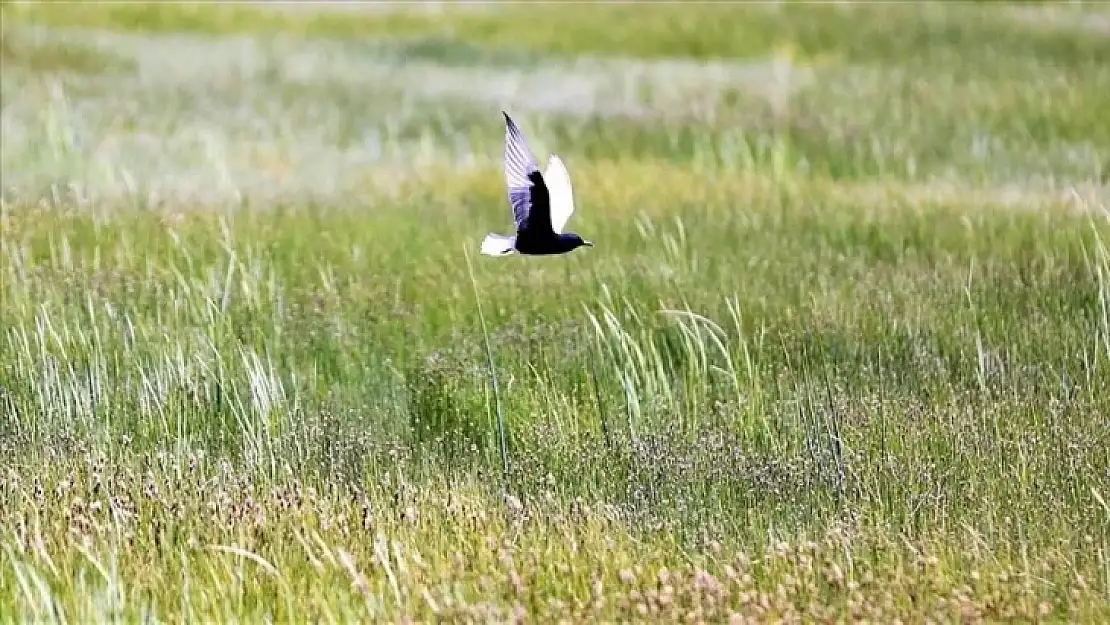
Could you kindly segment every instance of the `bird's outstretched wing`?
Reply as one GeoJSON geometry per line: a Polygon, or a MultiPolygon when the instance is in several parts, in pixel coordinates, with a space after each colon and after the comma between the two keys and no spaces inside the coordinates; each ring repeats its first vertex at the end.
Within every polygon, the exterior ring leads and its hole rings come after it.
{"type": "Polygon", "coordinates": [[[522,133],[510,117],[503,111],[506,125],[504,163],[504,167],[509,199],[512,209],[517,230],[529,230],[549,220],[549,206],[547,189],[534,158],[528,148],[522,133]]]}
{"type": "Polygon", "coordinates": [[[561,233],[574,211],[573,193],[569,173],[561,159],[556,154],[551,154],[543,177],[548,190],[549,196],[551,223],[552,228],[555,233],[561,233]]]}

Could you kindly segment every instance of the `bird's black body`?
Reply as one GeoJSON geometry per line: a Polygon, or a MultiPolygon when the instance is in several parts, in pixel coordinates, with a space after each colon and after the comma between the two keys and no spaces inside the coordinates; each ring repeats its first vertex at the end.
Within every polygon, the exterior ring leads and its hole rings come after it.
{"type": "Polygon", "coordinates": [[[525,255],[554,255],[567,253],[581,246],[589,246],[593,244],[583,241],[579,235],[571,233],[559,234],[552,234],[548,237],[522,236],[518,234],[514,246],[515,252],[525,255]]]}
{"type": "Polygon", "coordinates": [[[531,172],[528,178],[532,185],[530,189],[531,206],[528,214],[516,234],[514,249],[522,255],[553,255],[567,253],[581,246],[590,244],[584,241],[579,235],[572,233],[559,234],[554,232],[551,225],[549,194],[544,180],[539,170],[531,172]]]}

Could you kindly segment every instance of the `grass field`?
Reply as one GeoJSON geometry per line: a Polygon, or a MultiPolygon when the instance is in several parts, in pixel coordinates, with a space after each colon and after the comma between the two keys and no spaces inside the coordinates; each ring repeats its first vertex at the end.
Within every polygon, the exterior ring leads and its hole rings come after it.
{"type": "Polygon", "coordinates": [[[885,4],[337,6],[5,3],[2,8],[2,262],[0,276],[0,621],[460,621],[465,622],[1110,621],[1110,11],[1086,4],[885,4]],[[553,150],[566,160],[579,208],[568,226],[596,244],[562,257],[493,259],[476,254],[483,235],[511,228],[501,166],[504,108],[516,119],[541,164],[553,150]]]}

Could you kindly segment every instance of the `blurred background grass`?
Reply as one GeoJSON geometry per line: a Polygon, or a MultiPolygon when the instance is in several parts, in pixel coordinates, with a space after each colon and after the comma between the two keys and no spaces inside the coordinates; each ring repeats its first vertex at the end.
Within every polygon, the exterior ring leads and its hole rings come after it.
{"type": "Polygon", "coordinates": [[[290,5],[5,3],[2,9],[3,341],[0,345],[1,559],[0,614],[36,619],[155,615],[165,618],[576,620],[776,618],[1105,619],[1108,607],[1110,259],[1105,247],[1110,88],[1110,15],[1082,4],[874,4],[290,5]],[[520,123],[539,161],[555,150],[569,163],[579,209],[569,226],[598,246],[557,259],[476,258],[480,237],[510,223],[501,170],[502,107],[520,123]],[[502,477],[491,383],[473,291],[481,296],[508,430],[510,472],[502,477]]]}

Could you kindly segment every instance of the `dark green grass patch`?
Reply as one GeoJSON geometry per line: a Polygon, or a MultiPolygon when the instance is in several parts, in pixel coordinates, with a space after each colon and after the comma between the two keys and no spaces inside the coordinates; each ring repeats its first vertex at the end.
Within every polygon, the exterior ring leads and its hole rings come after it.
{"type": "Polygon", "coordinates": [[[835,58],[852,63],[1012,63],[1031,58],[1049,59],[1062,65],[1098,64],[1108,58],[1101,39],[1097,34],[1030,27],[1006,16],[1007,7],[936,4],[925,6],[836,6],[805,4],[774,7],[743,5],[700,5],[694,9],[669,3],[650,6],[609,4],[581,5],[572,11],[555,5],[521,7],[503,6],[488,10],[449,10],[439,13],[396,11],[359,13],[337,12],[281,12],[234,5],[219,6],[183,3],[86,6],[63,9],[43,4],[6,6],[4,12],[12,18],[45,23],[160,32],[199,32],[221,34],[245,32],[282,32],[324,37],[427,36],[449,37],[461,43],[518,48],[565,55],[616,54],[645,57],[738,58],[766,55],[781,46],[791,46],[807,59],[835,58]]]}

